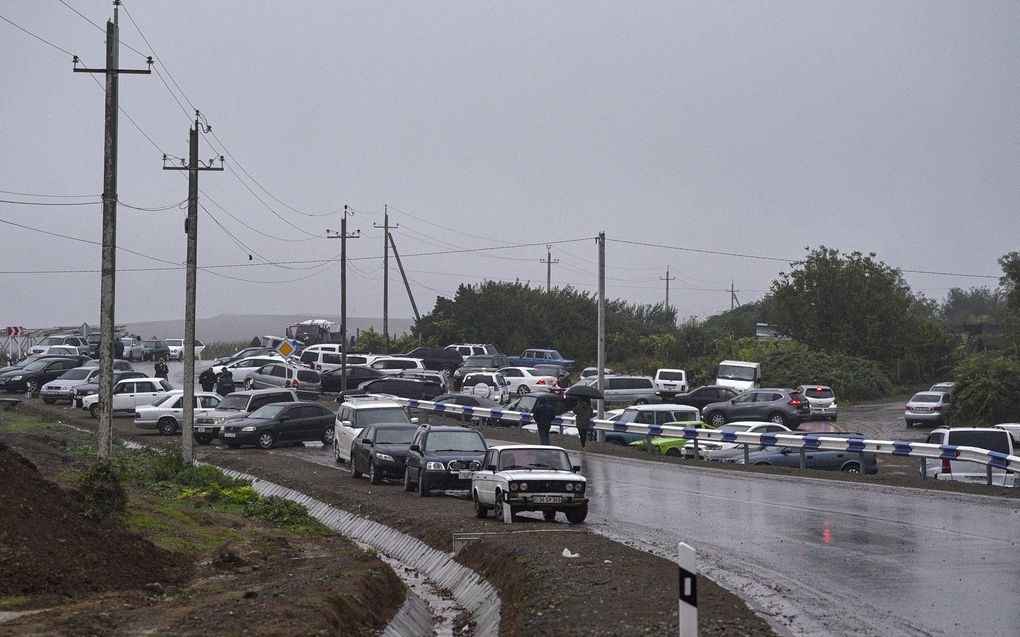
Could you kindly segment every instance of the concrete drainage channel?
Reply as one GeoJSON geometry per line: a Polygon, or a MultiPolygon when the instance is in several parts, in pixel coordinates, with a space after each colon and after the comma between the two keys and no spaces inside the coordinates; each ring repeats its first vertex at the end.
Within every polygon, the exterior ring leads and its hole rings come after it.
{"type": "MultiPolygon", "coordinates": [[[[305,506],[309,514],[327,527],[353,540],[363,547],[374,548],[408,588],[405,602],[383,632],[384,637],[403,637],[409,635],[436,635],[440,637],[452,636],[464,630],[453,623],[466,610],[474,627],[473,634],[482,637],[497,636],[499,632],[501,601],[495,588],[474,571],[456,562],[451,554],[434,549],[418,539],[381,524],[339,509],[292,489],[234,470],[217,467],[230,477],[251,482],[253,488],[262,496],[278,496],[305,506]],[[452,603],[440,591],[449,591],[453,598],[452,603]]],[[[124,447],[140,449],[146,446],[123,440],[124,447]]],[[[61,423],[76,430],[92,433],[88,430],[61,423]]]]}
{"type": "Polygon", "coordinates": [[[473,634],[484,637],[498,635],[500,616],[500,600],[496,589],[475,572],[456,562],[452,555],[432,548],[419,540],[384,525],[336,508],[297,491],[240,472],[220,468],[227,476],[251,482],[254,489],[263,496],[278,496],[305,506],[310,515],[329,528],[362,544],[376,549],[409,587],[408,599],[383,634],[388,636],[421,635],[454,635],[453,622],[462,609],[468,612],[475,626],[473,634]],[[451,604],[439,595],[439,591],[450,591],[456,603],[451,604]],[[439,617],[439,625],[434,625],[433,616],[439,617]]]}

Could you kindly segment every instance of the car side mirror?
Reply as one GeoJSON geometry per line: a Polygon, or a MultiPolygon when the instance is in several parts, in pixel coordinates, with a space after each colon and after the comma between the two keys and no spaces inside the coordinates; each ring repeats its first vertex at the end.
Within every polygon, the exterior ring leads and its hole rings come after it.
{"type": "Polygon", "coordinates": [[[351,421],[347,420],[343,420],[342,422],[341,420],[341,426],[350,428],[352,425],[351,421]]]}
{"type": "Polygon", "coordinates": [[[572,467],[572,471],[575,473],[579,473],[581,469],[581,466],[579,465],[573,465],[572,467]]]}
{"type": "Polygon", "coordinates": [[[415,417],[414,417],[410,419],[411,424],[418,424],[419,422],[419,418],[415,417]]]}
{"type": "Polygon", "coordinates": [[[420,445],[414,444],[413,443],[410,447],[410,451],[412,452],[421,453],[421,449],[420,445]]]}
{"type": "Polygon", "coordinates": [[[492,464],[493,465],[487,465],[484,470],[490,471],[494,473],[496,472],[496,465],[492,464]]]}

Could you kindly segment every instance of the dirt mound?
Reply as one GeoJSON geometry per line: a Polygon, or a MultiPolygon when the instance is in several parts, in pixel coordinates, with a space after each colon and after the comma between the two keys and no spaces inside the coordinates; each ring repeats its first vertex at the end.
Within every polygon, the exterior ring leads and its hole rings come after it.
{"type": "Polygon", "coordinates": [[[92,592],[141,588],[150,583],[177,581],[182,569],[176,558],[129,531],[117,521],[89,519],[83,516],[80,494],[65,491],[44,479],[32,463],[0,442],[0,582],[0,597],[39,594],[50,594],[73,597],[92,592]]]}

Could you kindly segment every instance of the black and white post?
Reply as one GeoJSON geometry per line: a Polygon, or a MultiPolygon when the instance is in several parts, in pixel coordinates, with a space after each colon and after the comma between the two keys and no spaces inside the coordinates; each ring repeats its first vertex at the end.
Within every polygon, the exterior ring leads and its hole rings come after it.
{"type": "Polygon", "coordinates": [[[696,637],[698,633],[697,604],[697,581],[696,550],[682,541],[678,546],[679,586],[679,637],[696,637]]]}

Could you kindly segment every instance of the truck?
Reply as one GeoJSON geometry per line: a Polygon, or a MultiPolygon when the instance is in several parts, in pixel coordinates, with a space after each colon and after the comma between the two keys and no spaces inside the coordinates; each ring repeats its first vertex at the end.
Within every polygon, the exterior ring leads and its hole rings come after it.
{"type": "Polygon", "coordinates": [[[743,391],[760,387],[761,378],[761,363],[754,362],[730,360],[722,360],[718,366],[715,383],[717,385],[734,388],[738,391],[743,391]]]}
{"type": "Polygon", "coordinates": [[[329,343],[340,343],[341,333],[340,324],[324,319],[311,319],[288,326],[286,332],[288,338],[300,341],[305,345],[309,345],[329,343]]]}
{"type": "Polygon", "coordinates": [[[568,370],[572,369],[575,360],[564,359],[558,351],[551,349],[545,349],[533,348],[527,349],[519,356],[513,357],[508,357],[509,366],[524,367],[532,367],[539,364],[548,365],[557,365],[568,370]]]}

